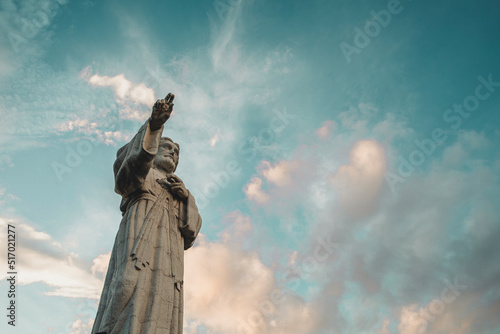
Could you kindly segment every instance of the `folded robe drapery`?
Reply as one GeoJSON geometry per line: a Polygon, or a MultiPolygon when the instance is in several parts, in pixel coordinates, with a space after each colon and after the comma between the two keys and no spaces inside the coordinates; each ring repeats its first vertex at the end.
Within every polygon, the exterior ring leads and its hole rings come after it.
{"type": "MultiPolygon", "coordinates": [[[[130,255],[135,263],[135,268],[140,270],[150,264],[149,259],[151,251],[151,241],[152,231],[158,226],[161,216],[156,211],[163,208],[158,204],[165,202],[167,198],[167,189],[164,188],[156,199],[153,205],[147,215],[144,223],[135,242],[130,255]]],[[[158,183],[162,184],[161,179],[157,179],[158,183]]]]}

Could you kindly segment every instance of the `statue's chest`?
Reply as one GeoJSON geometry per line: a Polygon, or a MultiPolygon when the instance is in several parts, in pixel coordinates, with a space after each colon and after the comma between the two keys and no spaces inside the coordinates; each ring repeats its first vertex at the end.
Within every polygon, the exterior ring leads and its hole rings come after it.
{"type": "Polygon", "coordinates": [[[179,201],[173,196],[171,192],[167,190],[167,193],[165,199],[162,204],[165,211],[166,210],[167,211],[170,217],[174,217],[179,218],[179,201]]]}
{"type": "Polygon", "coordinates": [[[152,168],[148,176],[147,182],[148,184],[148,191],[156,197],[161,199],[161,203],[157,203],[167,211],[169,216],[173,218],[174,216],[178,218],[179,216],[179,201],[170,191],[168,187],[166,188],[156,181],[165,177],[162,174],[152,168]],[[167,192],[162,196],[160,196],[164,188],[167,192]]]}

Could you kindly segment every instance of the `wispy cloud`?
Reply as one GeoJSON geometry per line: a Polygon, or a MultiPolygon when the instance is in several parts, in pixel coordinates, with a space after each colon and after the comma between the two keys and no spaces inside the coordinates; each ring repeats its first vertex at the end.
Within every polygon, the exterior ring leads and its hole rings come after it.
{"type": "MultiPolygon", "coordinates": [[[[212,26],[212,38],[208,44],[196,50],[179,54],[165,62],[159,60],[160,51],[156,43],[136,18],[126,13],[120,13],[119,20],[129,45],[134,45],[129,51],[130,59],[139,58],[144,60],[142,64],[132,63],[120,68],[113,64],[109,66],[107,72],[96,75],[88,67],[82,73],[82,77],[91,85],[101,85],[112,88],[121,119],[144,121],[150,116],[152,102],[172,91],[176,97],[173,116],[166,123],[164,133],[181,144],[180,166],[189,166],[191,172],[185,176],[186,185],[195,184],[202,192],[213,181],[210,176],[225,169],[227,158],[234,155],[245,135],[242,131],[245,126],[245,116],[247,108],[258,107],[267,118],[271,111],[270,107],[279,97],[279,88],[273,82],[288,76],[294,50],[281,46],[264,53],[245,49],[243,44],[239,43],[238,30],[241,13],[239,9],[231,13],[231,18],[221,24],[212,26]],[[135,94],[142,97],[136,99],[131,92],[135,89],[142,94],[135,94]],[[154,96],[147,109],[151,94],[154,96]],[[190,152],[186,156],[182,152],[190,152]],[[109,68],[115,69],[112,73],[109,68]]],[[[140,123],[135,123],[134,127],[139,128],[140,123]]],[[[180,174],[185,168],[179,168],[180,174]]]]}
{"type": "Polygon", "coordinates": [[[19,200],[19,198],[8,192],[6,188],[2,188],[0,183],[0,207],[5,207],[7,206],[13,201],[19,200]]]}
{"type": "MultiPolygon", "coordinates": [[[[19,255],[17,265],[20,273],[20,284],[25,285],[40,282],[47,284],[50,289],[44,293],[47,295],[76,298],[85,298],[98,299],[104,282],[98,275],[102,276],[101,265],[95,264],[92,270],[74,253],[69,252],[57,241],[48,234],[37,230],[30,225],[18,219],[0,217],[1,237],[7,240],[6,233],[8,224],[14,225],[18,242],[16,251],[19,255]]],[[[2,254],[6,263],[6,254],[2,254]]],[[[101,258],[95,260],[99,262],[101,258]]]]}
{"type": "Polygon", "coordinates": [[[94,319],[88,319],[84,320],[80,319],[76,319],[78,320],[75,320],[71,327],[71,331],[70,334],[87,334],[91,332],[93,324],[94,324],[94,319]]]}
{"type": "Polygon", "coordinates": [[[315,134],[319,137],[323,139],[327,139],[332,133],[335,130],[336,126],[336,122],[331,120],[328,120],[324,122],[322,126],[315,131],[315,134]]]}

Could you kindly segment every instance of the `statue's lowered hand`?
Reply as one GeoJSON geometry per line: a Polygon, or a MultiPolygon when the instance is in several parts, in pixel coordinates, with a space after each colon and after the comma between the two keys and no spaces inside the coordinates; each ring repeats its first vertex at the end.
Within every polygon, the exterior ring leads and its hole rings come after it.
{"type": "Polygon", "coordinates": [[[184,201],[186,200],[189,194],[183,182],[178,176],[174,175],[171,176],[167,178],[170,183],[170,189],[174,195],[175,195],[180,199],[184,201]]]}
{"type": "Polygon", "coordinates": [[[162,125],[169,119],[171,114],[173,110],[174,103],[173,102],[175,95],[171,93],[167,93],[169,94],[163,99],[157,100],[153,107],[152,112],[149,123],[150,123],[150,127],[151,131],[155,131],[161,128],[162,125]]]}

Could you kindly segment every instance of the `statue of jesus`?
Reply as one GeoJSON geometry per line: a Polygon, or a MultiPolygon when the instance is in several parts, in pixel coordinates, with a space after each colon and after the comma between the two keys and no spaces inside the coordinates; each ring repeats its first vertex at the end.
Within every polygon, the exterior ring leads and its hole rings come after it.
{"type": "Polygon", "coordinates": [[[201,227],[201,219],[193,197],[179,177],[174,174],[179,161],[179,145],[167,137],[162,137],[163,129],[173,110],[174,95],[169,93],[165,98],[157,101],[153,107],[151,116],[129,143],[119,149],[114,165],[115,191],[122,196],[121,209],[123,216],[114,244],[107,273],[94,324],[92,334],[178,334],[183,332],[183,287],[184,251],[192,246],[201,227]]]}

